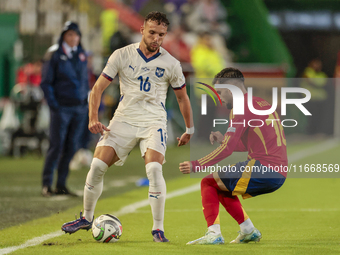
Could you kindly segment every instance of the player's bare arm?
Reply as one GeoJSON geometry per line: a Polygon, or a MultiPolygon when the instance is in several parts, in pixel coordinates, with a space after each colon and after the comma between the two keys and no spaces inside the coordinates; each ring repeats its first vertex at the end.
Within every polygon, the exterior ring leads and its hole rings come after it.
{"type": "Polygon", "coordinates": [[[184,174],[188,174],[191,173],[192,169],[192,165],[190,161],[185,161],[181,163],[180,162],[179,167],[180,171],[184,174]]]}
{"type": "Polygon", "coordinates": [[[219,131],[215,132],[212,131],[209,137],[209,139],[212,145],[213,144],[215,143],[213,142],[218,142],[216,143],[222,144],[223,138],[224,140],[224,135],[220,132],[219,131]]]}
{"type": "Polygon", "coordinates": [[[105,131],[110,131],[109,129],[98,120],[98,111],[103,91],[110,85],[111,81],[110,81],[101,75],[100,75],[93,88],[90,94],[89,107],[89,123],[88,127],[91,132],[95,134],[100,133],[103,135],[104,130],[105,131]]]}
{"type": "MultiPolygon", "coordinates": [[[[192,128],[193,126],[193,116],[190,101],[188,96],[186,92],[186,88],[184,86],[184,88],[176,90],[174,90],[179,106],[180,110],[185,122],[186,127],[188,128],[192,128]]],[[[192,134],[187,134],[187,132],[186,132],[182,134],[181,138],[177,137],[178,142],[178,146],[186,145],[190,140],[192,134]]]]}

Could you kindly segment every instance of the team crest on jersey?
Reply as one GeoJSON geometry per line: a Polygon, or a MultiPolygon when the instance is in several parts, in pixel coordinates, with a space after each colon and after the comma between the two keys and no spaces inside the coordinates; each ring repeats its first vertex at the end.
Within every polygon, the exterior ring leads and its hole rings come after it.
{"type": "Polygon", "coordinates": [[[60,59],[65,60],[63,61],[67,61],[67,56],[65,55],[60,55],[60,59]]]}
{"type": "Polygon", "coordinates": [[[156,76],[160,78],[161,77],[164,75],[165,69],[157,67],[155,72],[156,76]]]}
{"type": "Polygon", "coordinates": [[[86,57],[84,53],[80,53],[79,56],[79,58],[83,63],[86,59],[86,57]]]}

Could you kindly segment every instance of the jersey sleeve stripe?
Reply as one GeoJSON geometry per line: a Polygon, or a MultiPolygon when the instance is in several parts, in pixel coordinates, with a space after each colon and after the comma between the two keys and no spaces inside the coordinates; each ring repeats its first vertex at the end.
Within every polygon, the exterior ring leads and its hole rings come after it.
{"type": "Polygon", "coordinates": [[[213,151],[204,157],[198,160],[198,162],[202,165],[204,165],[200,163],[202,163],[206,160],[213,156],[215,154],[219,152],[222,148],[224,144],[224,142],[227,137],[225,137],[221,145],[213,151]]]}
{"type": "Polygon", "coordinates": [[[214,159],[217,156],[225,149],[229,140],[230,136],[226,136],[224,140],[223,139],[223,144],[212,152],[206,156],[198,160],[198,162],[201,164],[199,165],[203,165],[214,159]]]}
{"type": "Polygon", "coordinates": [[[222,145],[215,150],[211,153],[209,154],[205,157],[198,160],[199,163],[202,167],[205,163],[206,164],[218,155],[225,149],[226,145],[225,143],[224,145],[222,145]]]}
{"type": "Polygon", "coordinates": [[[102,76],[106,78],[107,80],[112,81],[113,79],[113,78],[103,72],[102,71],[102,76]]]}
{"type": "Polygon", "coordinates": [[[172,86],[173,90],[178,90],[183,88],[187,85],[185,84],[182,85],[182,86],[174,88],[174,86],[173,88],[172,86]]]}

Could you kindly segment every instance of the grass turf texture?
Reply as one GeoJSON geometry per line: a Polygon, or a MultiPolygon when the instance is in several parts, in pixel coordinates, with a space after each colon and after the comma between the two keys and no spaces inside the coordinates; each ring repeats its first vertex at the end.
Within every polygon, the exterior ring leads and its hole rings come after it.
{"type": "MultiPolygon", "coordinates": [[[[56,196],[52,198],[45,198],[41,196],[41,177],[44,160],[33,155],[28,155],[20,159],[6,158],[0,158],[0,230],[13,225],[17,225],[31,219],[35,219],[64,211],[68,208],[78,205],[79,210],[74,212],[79,214],[79,211],[82,207],[82,197],[74,198],[70,197],[56,196]]],[[[135,182],[140,178],[146,178],[144,162],[140,155],[140,150],[137,148],[132,151],[123,167],[117,167],[113,166],[109,168],[105,175],[104,182],[104,189],[101,198],[105,198],[114,195],[119,195],[137,188],[135,182]]],[[[164,174],[166,181],[183,176],[178,169],[178,163],[189,159],[188,148],[182,147],[177,148],[169,147],[165,158],[169,161],[163,166],[164,174]]],[[[68,179],[67,184],[71,191],[83,191],[85,180],[89,169],[85,168],[78,171],[71,171],[68,179]]]]}
{"type": "MultiPolygon", "coordinates": [[[[111,252],[126,254],[207,254],[226,252],[248,254],[336,254],[340,252],[339,230],[340,220],[338,216],[340,209],[340,200],[338,196],[340,192],[340,179],[288,179],[281,189],[273,193],[242,201],[243,206],[256,226],[263,233],[263,239],[259,244],[211,246],[186,246],[185,243],[204,235],[206,226],[201,208],[200,195],[198,191],[167,200],[165,218],[166,235],[172,242],[164,244],[153,243],[151,233],[152,219],[149,206],[141,208],[134,213],[123,215],[119,217],[123,225],[123,234],[121,240],[114,244],[106,244],[96,243],[90,232],[80,231],[72,235],[64,235],[46,241],[42,244],[16,251],[12,254],[105,254],[111,252]]],[[[78,212],[81,207],[81,200],[77,206],[67,210],[54,211],[51,217],[41,218],[19,225],[4,229],[0,233],[0,248],[21,244],[30,239],[46,234],[57,231],[64,222],[71,220],[74,213],[78,212]]],[[[109,189],[105,199],[99,200],[96,210],[96,215],[118,211],[121,207],[146,198],[147,188],[143,187],[126,193],[118,193],[109,189]]],[[[168,192],[200,182],[197,178],[179,177],[177,167],[178,162],[186,159],[187,154],[185,150],[180,151],[169,149],[167,156],[169,170],[165,170],[165,177],[168,171],[173,171],[172,180],[168,181],[168,192]]],[[[328,151],[305,158],[295,164],[310,163],[339,163],[338,158],[340,148],[339,146],[328,151]]],[[[236,222],[221,208],[221,219],[222,233],[227,243],[237,236],[238,227],[236,222]]],[[[13,177],[13,182],[24,190],[30,190],[30,186],[24,186],[25,182],[15,182],[14,179],[26,179],[21,174],[13,177]]],[[[10,214],[6,222],[16,223],[10,214]]],[[[138,164],[139,174],[143,176],[141,169],[142,160],[138,164]]],[[[8,169],[8,174],[13,176],[16,169],[8,169]]],[[[134,161],[138,161],[138,153],[133,156],[134,161]]],[[[10,182],[4,182],[9,188],[10,182]]],[[[21,213],[26,214],[25,210],[21,209],[21,213]]],[[[107,175],[105,181],[109,182],[107,175]]]]}

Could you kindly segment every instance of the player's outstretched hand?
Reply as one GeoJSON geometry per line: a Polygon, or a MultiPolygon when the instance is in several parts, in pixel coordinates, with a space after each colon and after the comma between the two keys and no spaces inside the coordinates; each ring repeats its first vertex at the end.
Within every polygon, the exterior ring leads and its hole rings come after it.
{"type": "Polygon", "coordinates": [[[186,134],[188,133],[182,133],[184,134],[180,137],[182,138],[177,137],[178,142],[178,146],[186,145],[190,140],[190,139],[192,135],[186,134]]]}
{"type": "Polygon", "coordinates": [[[192,165],[190,161],[186,161],[184,162],[179,164],[179,169],[183,174],[187,174],[191,173],[192,167],[192,165]]]}
{"type": "Polygon", "coordinates": [[[110,129],[109,129],[104,125],[100,122],[98,121],[90,121],[89,125],[88,126],[88,127],[90,131],[90,132],[94,134],[101,133],[102,136],[104,132],[105,131],[110,131],[110,129]]]}
{"type": "Polygon", "coordinates": [[[213,142],[216,142],[220,144],[222,143],[224,136],[225,135],[221,134],[222,133],[218,131],[216,132],[211,132],[210,137],[209,135],[209,139],[212,145],[213,144],[215,143],[213,142]]]}

